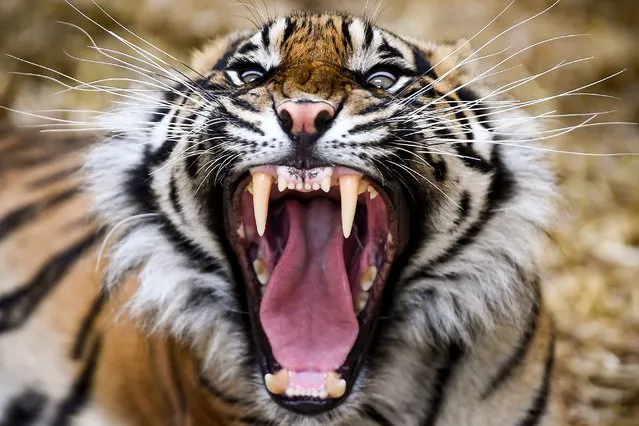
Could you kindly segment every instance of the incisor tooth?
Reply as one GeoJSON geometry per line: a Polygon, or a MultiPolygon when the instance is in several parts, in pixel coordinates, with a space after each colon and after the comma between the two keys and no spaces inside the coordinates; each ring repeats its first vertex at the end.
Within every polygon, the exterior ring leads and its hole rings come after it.
{"type": "Polygon", "coordinates": [[[252,175],[253,197],[254,215],[258,233],[261,237],[264,233],[266,225],[268,212],[268,207],[273,177],[268,174],[259,172],[252,175]]]}
{"type": "Polygon", "coordinates": [[[360,176],[354,175],[343,175],[339,179],[341,202],[341,213],[343,232],[344,237],[348,238],[351,232],[355,214],[357,204],[358,190],[360,180],[360,176]]]}
{"type": "Polygon", "coordinates": [[[287,188],[290,189],[295,189],[295,183],[290,182],[290,183],[287,184],[287,188]]]}
{"type": "Polygon", "coordinates": [[[279,192],[283,192],[287,187],[287,183],[284,177],[280,176],[278,176],[278,184],[277,182],[279,192]]]}
{"type": "Polygon", "coordinates": [[[331,177],[328,176],[323,178],[320,185],[322,190],[327,193],[330,191],[331,183],[331,177]]]}
{"type": "Polygon", "coordinates": [[[298,182],[295,187],[296,190],[300,191],[302,190],[304,186],[303,183],[299,182],[298,182]]]}
{"type": "Polygon", "coordinates": [[[288,390],[287,388],[289,380],[288,373],[287,369],[281,369],[278,373],[274,374],[267,373],[264,377],[265,385],[269,392],[276,395],[280,395],[284,393],[288,390]]]}
{"type": "Polygon", "coordinates": [[[332,372],[327,375],[326,382],[326,386],[327,396],[333,398],[339,398],[344,395],[346,388],[346,383],[344,379],[340,379],[339,374],[332,372]]]}
{"type": "Polygon", "coordinates": [[[369,291],[372,286],[376,277],[377,273],[377,266],[369,266],[362,275],[360,282],[360,288],[364,291],[369,291]]]}

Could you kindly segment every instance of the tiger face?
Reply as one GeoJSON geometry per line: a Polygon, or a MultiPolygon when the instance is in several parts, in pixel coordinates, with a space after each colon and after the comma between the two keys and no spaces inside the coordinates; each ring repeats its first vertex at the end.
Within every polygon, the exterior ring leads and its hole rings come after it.
{"type": "Polygon", "coordinates": [[[215,41],[196,54],[191,75],[172,72],[171,82],[161,81],[162,97],[103,120],[115,134],[88,158],[89,182],[98,212],[109,225],[129,224],[110,254],[107,285],[114,288],[130,270],[138,270],[138,286],[130,301],[131,312],[152,328],[165,328],[191,345],[200,363],[202,380],[220,397],[243,402],[254,412],[272,419],[319,424],[338,420],[348,423],[372,408],[401,419],[415,419],[423,392],[431,382],[441,356],[454,348],[466,348],[502,320],[517,324],[524,315],[521,304],[535,298],[534,239],[549,215],[544,206],[552,190],[552,177],[534,150],[509,149],[508,144],[529,139],[531,129],[520,109],[506,108],[498,93],[484,88],[479,74],[468,73],[473,54],[464,43],[435,45],[400,37],[347,14],[296,14],[273,20],[255,32],[240,33],[215,41]]]}

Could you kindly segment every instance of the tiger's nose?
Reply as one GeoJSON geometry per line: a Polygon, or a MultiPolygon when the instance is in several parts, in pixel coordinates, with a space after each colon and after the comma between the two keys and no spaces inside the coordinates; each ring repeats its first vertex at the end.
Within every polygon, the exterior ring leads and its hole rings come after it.
{"type": "Polygon", "coordinates": [[[300,102],[292,101],[286,101],[277,108],[277,113],[281,121],[283,129],[289,134],[295,136],[303,133],[310,134],[314,134],[322,132],[328,128],[335,115],[335,109],[329,104],[325,102],[312,102],[304,101],[300,102]]]}

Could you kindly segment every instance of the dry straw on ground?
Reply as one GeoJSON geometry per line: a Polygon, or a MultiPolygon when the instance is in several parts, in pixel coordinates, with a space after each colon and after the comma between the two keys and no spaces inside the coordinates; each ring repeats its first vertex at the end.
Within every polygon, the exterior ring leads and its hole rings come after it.
{"type": "MultiPolygon", "coordinates": [[[[552,156],[560,179],[559,214],[543,259],[546,300],[553,313],[559,333],[558,362],[571,425],[639,425],[639,156],[598,157],[558,154],[552,156]]],[[[494,52],[510,46],[512,51],[558,35],[586,35],[541,45],[514,58],[510,65],[523,64],[528,73],[538,73],[562,61],[586,57],[594,58],[548,75],[516,93],[522,99],[557,94],[603,78],[625,68],[626,72],[587,90],[619,97],[624,100],[567,97],[545,106],[557,109],[559,113],[582,113],[615,109],[620,110],[599,120],[639,122],[639,31],[635,21],[639,14],[639,4],[634,0],[563,0],[550,11],[498,39],[490,50],[494,52]]],[[[114,75],[114,71],[94,64],[79,62],[64,53],[91,57],[86,38],[70,28],[55,23],[59,20],[80,24],[105,46],[117,47],[115,40],[87,22],[61,0],[1,0],[0,5],[0,51],[40,63],[81,79],[93,80],[114,75]]],[[[248,6],[239,8],[234,0],[183,0],[179,2],[168,0],[112,0],[99,2],[120,22],[180,58],[188,58],[190,50],[208,38],[233,28],[249,27],[257,2],[247,1],[248,6]]],[[[379,23],[399,33],[440,40],[472,36],[508,4],[503,0],[385,0],[381,5],[379,23]]],[[[94,94],[71,93],[64,96],[53,96],[60,88],[45,80],[15,76],[7,71],[35,71],[30,67],[7,58],[0,59],[0,104],[28,110],[52,108],[103,109],[109,100],[94,94]]],[[[639,152],[639,132],[637,126],[619,125],[582,129],[548,142],[547,147],[565,151],[608,153],[639,152]]],[[[553,2],[538,0],[519,0],[472,45],[477,45],[548,6],[553,2]]],[[[292,8],[342,8],[363,15],[366,1],[340,2],[265,0],[281,14],[292,8]]],[[[108,22],[90,0],[77,0],[73,3],[99,22],[108,22]]],[[[33,121],[24,117],[4,112],[4,118],[20,124],[33,121]]],[[[375,13],[375,0],[368,9],[375,13]]]]}

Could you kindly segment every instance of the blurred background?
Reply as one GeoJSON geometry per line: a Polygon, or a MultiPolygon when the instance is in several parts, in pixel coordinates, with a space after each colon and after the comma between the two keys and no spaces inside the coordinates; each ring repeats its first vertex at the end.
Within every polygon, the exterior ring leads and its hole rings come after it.
{"type": "MultiPolygon", "coordinates": [[[[543,257],[545,295],[558,327],[558,362],[562,391],[568,405],[568,417],[570,425],[639,425],[639,156],[592,156],[557,153],[551,155],[560,181],[558,215],[543,257]]],[[[635,0],[562,0],[545,13],[497,38],[479,54],[502,53],[483,62],[488,63],[538,42],[563,35],[581,35],[541,44],[523,52],[498,68],[519,67],[498,75],[502,84],[547,70],[563,62],[589,58],[548,73],[512,93],[519,99],[537,99],[557,95],[601,80],[605,81],[580,91],[608,95],[619,99],[590,96],[563,96],[539,104],[535,110],[573,116],[554,119],[550,124],[555,129],[581,122],[588,116],[573,115],[615,110],[599,117],[594,122],[639,122],[639,3],[635,0]],[[626,71],[606,80],[621,69],[626,71]]],[[[250,28],[265,12],[281,14],[293,9],[344,9],[355,14],[372,16],[382,26],[401,34],[436,40],[470,38],[504,10],[509,0],[385,0],[325,1],[245,0],[244,5],[233,0],[98,0],[99,4],[123,25],[180,59],[187,62],[193,49],[214,36],[236,28],[250,28]]],[[[124,46],[106,32],[87,20],[62,0],[0,0],[0,105],[26,111],[49,110],[48,116],[86,120],[91,114],[90,110],[108,109],[113,99],[97,92],[58,92],[64,88],[47,79],[17,75],[12,71],[54,74],[3,55],[11,54],[85,81],[128,75],[125,71],[73,58],[99,59],[79,30],[55,22],[62,21],[80,25],[103,47],[124,50],[124,46]]],[[[553,150],[602,154],[639,152],[639,126],[618,124],[586,127],[546,141],[544,146],[553,150]]],[[[471,43],[477,49],[501,32],[541,12],[554,2],[543,0],[518,0],[471,43]]],[[[109,30],[125,33],[89,0],[72,0],[75,6],[109,30]]],[[[1,109],[0,120],[21,125],[37,124],[43,120],[1,109]]]]}

